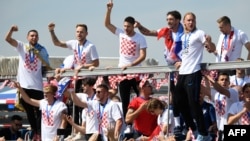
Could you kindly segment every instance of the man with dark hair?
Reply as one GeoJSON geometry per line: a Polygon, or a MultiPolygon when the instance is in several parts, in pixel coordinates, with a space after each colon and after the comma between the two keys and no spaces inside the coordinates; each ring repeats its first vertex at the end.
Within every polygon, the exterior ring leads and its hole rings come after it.
{"type": "Polygon", "coordinates": [[[68,48],[73,51],[74,59],[72,66],[72,67],[76,72],[75,76],[76,75],[78,75],[78,72],[82,69],[86,69],[93,70],[94,68],[99,66],[99,56],[97,52],[96,46],[91,42],[87,39],[88,31],[87,25],[85,24],[77,24],[75,34],[76,38],[75,40],[61,41],[58,39],[56,35],[54,30],[55,28],[55,24],[53,23],[49,23],[48,28],[51,35],[52,40],[55,46],[61,47],[64,48],[68,48]]]}
{"type": "MultiPolygon", "coordinates": [[[[30,30],[27,35],[27,37],[28,43],[25,43],[12,38],[12,34],[18,31],[18,27],[14,24],[10,29],[8,33],[6,35],[5,39],[11,46],[15,47],[19,55],[19,63],[17,79],[21,86],[28,95],[30,97],[34,99],[39,100],[43,99],[43,86],[42,67],[44,63],[47,66],[49,66],[49,56],[45,47],[44,47],[38,43],[39,38],[38,31],[34,30],[30,30]]],[[[21,98],[21,103],[25,110],[27,114],[28,120],[34,133],[34,139],[36,138],[39,140],[41,132],[41,113],[38,107],[35,107],[27,103],[21,98]]]]}
{"type": "Polygon", "coordinates": [[[127,22],[131,23],[133,26],[135,23],[135,19],[133,17],[129,16],[127,17],[126,17],[124,21],[127,22]]]}
{"type": "Polygon", "coordinates": [[[229,17],[227,16],[221,16],[217,21],[219,30],[221,31],[218,42],[216,48],[211,50],[211,52],[213,52],[216,57],[216,62],[220,62],[235,61],[236,59],[241,57],[242,47],[245,46],[248,52],[247,59],[248,61],[250,58],[250,42],[246,33],[241,30],[236,29],[236,28],[231,25],[231,21],[229,17]]]}
{"type": "Polygon", "coordinates": [[[235,88],[231,88],[229,87],[230,83],[230,78],[228,73],[222,71],[218,73],[218,76],[216,80],[212,80],[214,79],[207,75],[205,77],[209,80],[213,87],[213,89],[211,89],[211,99],[215,106],[216,113],[216,117],[218,132],[218,136],[217,140],[220,141],[224,140],[224,133],[223,135],[224,129],[224,125],[227,125],[228,113],[230,106],[234,103],[239,101],[239,97],[238,92],[235,88]]]}
{"type": "MultiPolygon", "coordinates": [[[[123,117],[122,113],[119,108],[119,106],[116,102],[112,101],[109,97],[109,89],[107,85],[105,84],[101,84],[97,86],[96,91],[95,98],[92,100],[87,100],[89,99],[82,100],[73,92],[71,95],[73,102],[77,105],[81,107],[86,109],[85,111],[86,117],[86,135],[88,141],[92,136],[98,135],[97,136],[97,141],[102,140],[117,140],[122,130],[123,121],[123,117]],[[88,131],[88,125],[92,125],[91,130],[89,129],[88,131]],[[91,132],[92,133],[87,133],[87,132],[91,132]]],[[[71,117],[69,115],[68,120],[69,121],[71,117]]]]}
{"type": "Polygon", "coordinates": [[[17,115],[13,115],[11,118],[10,127],[8,128],[4,128],[0,129],[0,140],[22,140],[21,132],[19,131],[22,127],[22,120],[23,120],[21,116],[17,115]]]}
{"type": "Polygon", "coordinates": [[[150,99],[152,99],[151,94],[152,96],[153,88],[149,82],[147,80],[140,88],[140,96],[131,100],[128,107],[128,111],[125,119],[126,123],[133,123],[134,125],[134,130],[133,137],[134,139],[145,140],[149,140],[150,135],[151,135],[157,126],[157,115],[154,115],[147,111],[147,106],[150,99]]]}
{"type": "MultiPolygon", "coordinates": [[[[181,57],[180,52],[181,54],[182,45],[181,38],[183,34],[183,26],[181,23],[181,15],[179,11],[173,10],[174,11],[169,11],[166,15],[167,27],[164,27],[157,30],[151,30],[143,26],[140,22],[136,21],[136,25],[141,33],[147,36],[153,36],[159,38],[157,39],[164,38],[165,48],[164,53],[164,57],[167,64],[168,65],[174,65],[177,61],[181,61],[181,57]]],[[[174,79],[174,75],[175,74],[171,73],[170,87],[170,91],[172,95],[173,101],[173,109],[175,128],[174,133],[177,138],[182,135],[181,121],[179,109],[177,109],[177,106],[174,106],[179,103],[176,100],[174,93],[175,84],[174,79]]]]}
{"type": "MultiPolygon", "coordinates": [[[[107,10],[105,18],[105,24],[106,28],[114,34],[118,36],[119,36],[120,57],[118,67],[122,69],[123,70],[129,67],[137,66],[141,66],[142,61],[144,61],[146,57],[146,52],[147,44],[145,38],[140,34],[135,32],[134,29],[135,20],[134,18],[129,16],[124,19],[123,28],[123,29],[118,28],[112,24],[110,18],[113,5],[112,1],[109,1],[107,5],[107,10]]],[[[138,96],[139,92],[136,85],[137,85],[136,79],[135,78],[134,79],[130,79],[130,80],[126,79],[120,82],[119,87],[119,91],[123,108],[124,117],[126,114],[128,109],[128,105],[130,101],[131,87],[133,87],[138,96]]]]}
{"type": "MultiPolygon", "coordinates": [[[[69,122],[76,130],[77,134],[72,136],[72,135],[66,138],[68,139],[72,138],[72,140],[82,139],[82,134],[81,132],[83,127],[86,130],[84,134],[85,134],[86,140],[90,140],[88,139],[95,133],[94,131],[95,129],[93,125],[96,125],[94,124],[92,119],[86,116],[90,116],[87,113],[88,108],[83,108],[78,105],[75,105],[75,110],[74,121],[69,121],[69,122]]],[[[86,102],[92,101],[96,99],[96,94],[94,86],[96,82],[96,78],[91,76],[77,81],[79,81],[79,83],[81,91],[77,91],[76,96],[82,101],[88,101],[86,102]]]]}
{"type": "Polygon", "coordinates": [[[147,28],[143,26],[137,21],[136,20],[136,25],[141,33],[147,36],[154,36],[158,38],[158,39],[163,38],[165,39],[165,47],[164,56],[166,61],[168,65],[174,65],[175,63],[176,62],[181,60],[181,58],[179,54],[178,54],[182,48],[181,47],[181,37],[183,34],[183,26],[181,23],[181,14],[178,12],[180,11],[172,10],[174,11],[169,11],[167,14],[167,27],[164,27],[157,30],[150,30],[147,28]]]}

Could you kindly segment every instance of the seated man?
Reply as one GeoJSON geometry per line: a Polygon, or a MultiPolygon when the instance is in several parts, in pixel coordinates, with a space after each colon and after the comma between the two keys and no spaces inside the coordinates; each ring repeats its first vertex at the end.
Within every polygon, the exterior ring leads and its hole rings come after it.
{"type": "Polygon", "coordinates": [[[147,80],[142,87],[140,89],[140,95],[132,100],[129,104],[128,108],[128,112],[127,112],[125,121],[128,125],[129,124],[133,123],[134,129],[134,133],[133,138],[137,138],[143,136],[143,140],[148,140],[151,134],[157,126],[157,115],[153,115],[149,112],[148,112],[146,108],[148,104],[148,102],[151,98],[152,90],[153,89],[149,82],[147,80]]]}
{"type": "Polygon", "coordinates": [[[22,136],[20,131],[19,131],[22,127],[22,117],[18,115],[13,115],[11,118],[10,127],[8,128],[4,128],[0,129],[0,141],[11,140],[15,140],[22,141],[23,139],[21,138],[22,136]]]}

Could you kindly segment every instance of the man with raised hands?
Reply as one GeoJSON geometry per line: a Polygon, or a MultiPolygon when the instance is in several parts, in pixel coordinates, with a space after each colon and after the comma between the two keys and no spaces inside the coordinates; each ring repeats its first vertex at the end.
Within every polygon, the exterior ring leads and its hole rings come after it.
{"type": "MultiPolygon", "coordinates": [[[[129,16],[124,19],[123,25],[123,29],[121,29],[117,27],[111,23],[111,12],[113,7],[113,3],[112,0],[107,3],[107,9],[105,17],[105,23],[104,21],[105,26],[108,30],[114,34],[119,37],[119,56],[120,54],[118,67],[122,69],[123,70],[130,67],[137,66],[141,66],[141,63],[145,60],[146,56],[146,52],[147,44],[144,36],[136,32],[135,32],[134,28],[135,20],[133,17],[129,16]]],[[[124,117],[126,114],[128,109],[128,105],[130,101],[131,87],[136,88],[137,88],[137,85],[135,77],[134,79],[126,79],[120,82],[119,85],[119,91],[121,98],[123,109],[124,117]]],[[[134,89],[138,96],[140,94],[139,93],[138,89],[134,89]]]]}
{"type": "Polygon", "coordinates": [[[123,123],[124,124],[122,111],[120,109],[118,104],[110,99],[109,96],[109,90],[108,86],[104,84],[101,84],[97,86],[96,91],[96,100],[89,101],[87,100],[80,100],[75,93],[72,93],[72,99],[75,104],[76,105],[87,109],[86,114],[88,117],[92,119],[95,124],[96,129],[98,133],[102,135],[102,139],[105,141],[110,140],[110,141],[117,140],[121,132],[123,123]]]}

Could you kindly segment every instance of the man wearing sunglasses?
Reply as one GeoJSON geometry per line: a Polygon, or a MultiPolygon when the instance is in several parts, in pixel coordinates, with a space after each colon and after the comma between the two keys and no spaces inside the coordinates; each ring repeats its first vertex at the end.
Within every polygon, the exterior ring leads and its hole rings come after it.
{"type": "Polygon", "coordinates": [[[101,84],[97,86],[96,91],[96,96],[95,100],[89,101],[84,100],[80,100],[75,93],[71,94],[73,102],[78,106],[82,107],[87,109],[87,114],[88,118],[92,118],[93,122],[95,121],[95,125],[98,130],[97,134],[98,133],[102,134],[102,138],[106,141],[106,140],[113,141],[118,139],[119,135],[122,131],[122,127],[124,124],[122,111],[120,109],[118,104],[112,101],[109,97],[109,89],[107,85],[105,84],[101,84]]]}

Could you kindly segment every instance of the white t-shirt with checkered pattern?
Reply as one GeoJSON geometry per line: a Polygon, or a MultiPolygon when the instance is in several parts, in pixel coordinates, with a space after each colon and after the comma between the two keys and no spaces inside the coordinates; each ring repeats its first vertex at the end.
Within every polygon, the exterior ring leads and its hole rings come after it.
{"type": "MultiPolygon", "coordinates": [[[[100,122],[102,122],[101,127],[101,131],[98,133],[105,135],[104,131],[105,132],[109,130],[109,129],[113,129],[115,128],[115,124],[118,119],[122,119],[123,117],[121,110],[119,109],[119,105],[115,102],[114,102],[109,99],[108,98],[107,105],[106,103],[104,110],[100,105],[99,101],[96,100],[90,101],[87,102],[88,108],[88,112],[95,111],[94,116],[94,117],[100,117],[99,115],[103,116],[101,120],[98,118],[98,125],[100,125],[100,122]]],[[[105,136],[103,136],[105,141],[106,139],[107,141],[107,137],[105,136]]]]}
{"type": "Polygon", "coordinates": [[[26,44],[20,41],[16,41],[18,42],[18,45],[16,49],[19,54],[19,64],[18,68],[17,81],[20,83],[21,87],[28,89],[33,89],[42,91],[43,89],[42,69],[42,63],[38,57],[36,56],[32,56],[34,57],[34,61],[32,63],[30,60],[30,55],[25,46],[26,44]]]}
{"type": "Polygon", "coordinates": [[[48,105],[48,101],[44,99],[42,100],[40,100],[40,107],[39,107],[42,113],[41,128],[42,136],[41,134],[42,141],[51,141],[57,134],[57,130],[60,126],[62,121],[62,116],[63,112],[67,111],[67,107],[66,107],[65,103],[62,102],[58,100],[55,101],[53,105],[48,105]]]}
{"type": "MultiPolygon", "coordinates": [[[[89,41],[87,40],[83,46],[81,44],[80,47],[77,40],[70,40],[66,42],[66,44],[69,49],[74,51],[77,52],[77,56],[76,57],[74,53],[74,58],[79,57],[79,51],[80,51],[80,54],[82,55],[81,58],[85,58],[85,63],[88,64],[92,63],[93,60],[99,59],[99,56],[95,45],[89,41]],[[78,45],[80,48],[80,50],[78,49],[78,45]]],[[[74,67],[76,67],[78,62],[74,62],[74,67]]]]}
{"type": "MultiPolygon", "coordinates": [[[[120,55],[118,67],[121,67],[130,64],[140,56],[140,49],[142,49],[147,48],[147,44],[144,36],[138,33],[135,33],[135,35],[131,37],[130,37],[127,35],[125,33],[122,29],[117,28],[115,33],[118,37],[119,35],[119,53],[120,55]]],[[[138,64],[139,67],[142,64],[138,64]]]]}
{"type": "Polygon", "coordinates": [[[231,105],[234,103],[239,101],[239,98],[237,90],[233,88],[230,88],[228,89],[230,93],[230,98],[226,97],[226,96],[221,94],[214,89],[211,89],[211,95],[214,103],[216,100],[220,100],[225,99],[226,101],[225,109],[223,110],[225,110],[225,114],[221,116],[216,112],[216,117],[218,130],[219,130],[223,131],[224,129],[224,125],[228,124],[227,123],[228,111],[231,105]]]}

